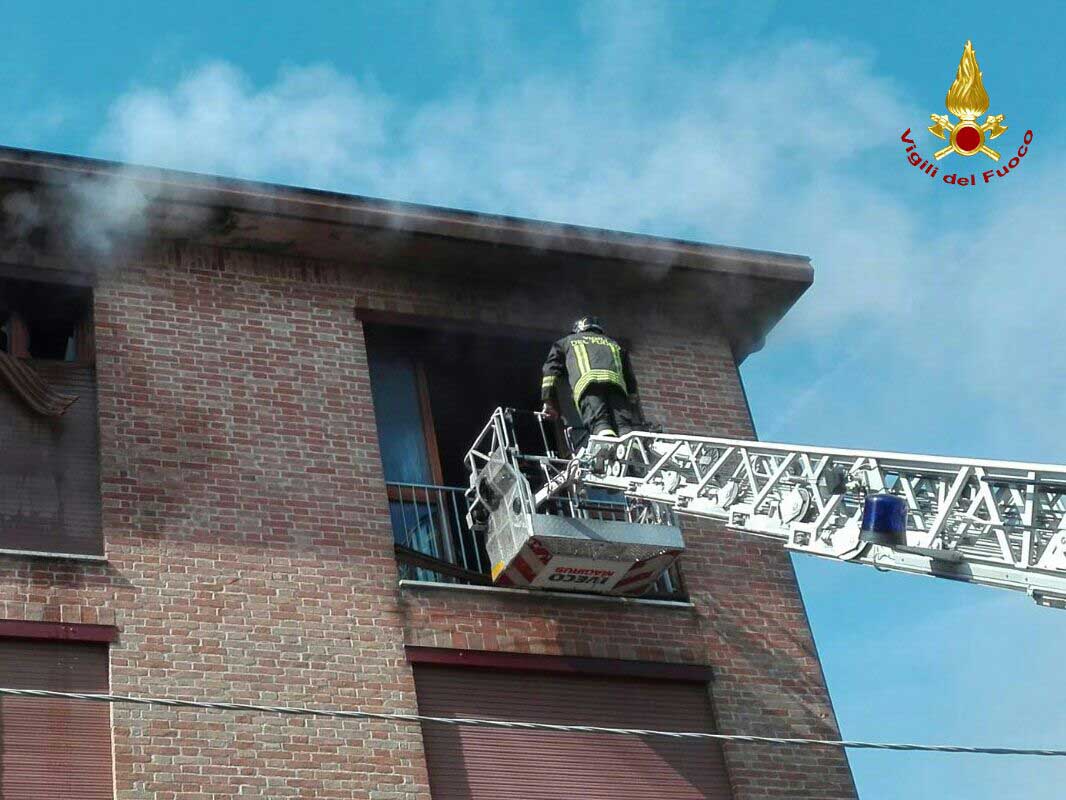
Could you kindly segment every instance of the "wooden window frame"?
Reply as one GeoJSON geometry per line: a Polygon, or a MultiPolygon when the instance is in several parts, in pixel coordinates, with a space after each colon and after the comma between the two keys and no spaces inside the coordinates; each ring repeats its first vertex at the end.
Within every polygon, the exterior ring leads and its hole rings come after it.
{"type": "MultiPolygon", "coordinates": [[[[439,486],[443,484],[443,476],[433,414],[430,401],[427,374],[423,363],[418,360],[414,361],[417,394],[424,442],[426,446],[427,456],[432,482],[439,486]]],[[[395,501],[401,500],[399,487],[386,483],[387,492],[390,500],[395,501]]]]}

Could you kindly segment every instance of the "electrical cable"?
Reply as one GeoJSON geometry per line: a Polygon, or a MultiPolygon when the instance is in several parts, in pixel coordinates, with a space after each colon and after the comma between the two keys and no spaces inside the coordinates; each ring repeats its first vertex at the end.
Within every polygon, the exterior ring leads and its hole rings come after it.
{"type": "Polygon", "coordinates": [[[289,706],[274,706],[212,701],[200,701],[107,694],[0,688],[0,696],[73,699],[118,704],[237,711],[294,716],[379,720],[396,722],[423,723],[562,732],[592,733],[763,744],[880,750],[997,755],[1018,755],[1048,757],[1066,757],[1066,749],[1051,749],[893,743],[709,733],[668,731],[464,718],[438,717],[413,714],[289,706]]]}

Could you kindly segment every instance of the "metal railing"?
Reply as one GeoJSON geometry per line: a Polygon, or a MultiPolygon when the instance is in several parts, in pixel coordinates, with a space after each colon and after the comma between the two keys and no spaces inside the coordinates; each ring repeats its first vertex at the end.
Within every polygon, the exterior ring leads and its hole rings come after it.
{"type": "MultiPolygon", "coordinates": [[[[389,482],[387,486],[397,556],[401,578],[409,580],[447,582],[488,585],[490,566],[482,535],[472,532],[467,523],[467,499],[464,488],[422,484],[389,482]]],[[[623,495],[587,498],[578,504],[563,498],[553,498],[544,512],[565,516],[605,520],[645,521],[640,515],[673,513],[657,507],[638,507],[626,501],[623,495]]],[[[685,596],[678,567],[674,564],[645,596],[677,599],[685,596]]]]}
{"type": "Polygon", "coordinates": [[[482,538],[471,532],[466,522],[467,502],[462,488],[425,484],[389,482],[387,486],[396,549],[402,579],[471,583],[488,583],[489,565],[482,538]]]}

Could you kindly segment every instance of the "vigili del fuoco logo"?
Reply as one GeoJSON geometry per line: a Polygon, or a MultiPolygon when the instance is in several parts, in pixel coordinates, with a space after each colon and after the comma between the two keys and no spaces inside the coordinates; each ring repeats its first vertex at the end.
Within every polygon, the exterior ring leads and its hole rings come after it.
{"type": "MultiPolygon", "coordinates": [[[[930,177],[936,177],[940,171],[939,161],[953,154],[967,158],[980,154],[995,162],[1000,162],[1000,152],[988,145],[1009,129],[1004,123],[1004,114],[988,115],[982,124],[976,120],[989,109],[990,103],[971,41],[967,41],[954,80],[946,96],[946,107],[949,114],[931,114],[932,125],[927,128],[930,133],[949,144],[935,152],[931,161],[919,154],[910,127],[902,134],[901,141],[905,144],[908,162],[930,177]],[[959,119],[952,123],[951,115],[959,119]]],[[[1033,139],[1033,130],[1027,130],[1023,137],[1023,142],[1004,165],[981,171],[982,184],[991,183],[994,179],[1005,177],[1018,167],[1033,139]]],[[[959,186],[976,186],[976,173],[951,172],[941,176],[944,183],[959,186]]]]}

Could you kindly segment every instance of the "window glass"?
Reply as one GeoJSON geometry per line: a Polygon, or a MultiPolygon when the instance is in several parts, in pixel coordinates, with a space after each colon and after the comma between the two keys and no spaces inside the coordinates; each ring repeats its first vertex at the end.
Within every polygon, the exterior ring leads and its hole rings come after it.
{"type": "Polygon", "coordinates": [[[368,355],[373,398],[386,482],[427,484],[432,482],[430,465],[427,451],[414,361],[404,354],[388,350],[379,351],[371,350],[368,355]]]}
{"type": "Polygon", "coordinates": [[[439,520],[440,509],[437,504],[428,499],[424,502],[419,502],[417,497],[410,500],[406,499],[390,501],[390,510],[395,542],[416,551],[439,558],[440,554],[439,542],[441,534],[439,520]]]}

